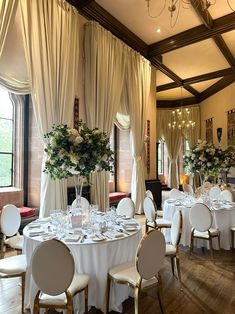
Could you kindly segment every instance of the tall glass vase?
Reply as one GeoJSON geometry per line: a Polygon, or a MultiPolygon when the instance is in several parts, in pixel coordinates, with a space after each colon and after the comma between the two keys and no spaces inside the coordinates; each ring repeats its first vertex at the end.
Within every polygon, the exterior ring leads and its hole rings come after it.
{"type": "Polygon", "coordinates": [[[84,177],[83,177],[78,174],[76,174],[75,176],[74,174],[74,179],[75,187],[76,197],[75,206],[72,208],[77,212],[82,212],[82,201],[81,203],[82,192],[84,181],[84,177]]]}

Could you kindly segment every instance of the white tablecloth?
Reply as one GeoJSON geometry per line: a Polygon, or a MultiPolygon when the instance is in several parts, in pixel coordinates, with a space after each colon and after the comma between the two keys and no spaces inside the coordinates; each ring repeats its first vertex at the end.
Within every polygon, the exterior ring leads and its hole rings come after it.
{"type": "MultiPolygon", "coordinates": [[[[134,259],[138,245],[142,236],[140,224],[138,230],[118,239],[108,239],[104,241],[95,243],[88,239],[83,243],[66,243],[74,257],[77,272],[89,274],[90,278],[89,285],[88,306],[94,306],[106,313],[106,298],[107,276],[108,270],[112,267],[122,263],[128,262],[134,260],[134,259]]],[[[29,266],[26,275],[25,308],[31,308],[32,312],[33,301],[37,291],[37,288],[31,275],[30,259],[34,250],[37,246],[42,241],[42,237],[29,237],[29,231],[27,225],[23,231],[24,237],[24,246],[23,251],[27,257],[27,261],[29,266]]],[[[110,309],[108,310],[122,311],[122,302],[129,297],[131,292],[130,287],[115,285],[110,296],[110,309]]],[[[74,303],[75,313],[82,313],[84,308],[84,303],[81,307],[75,297],[74,303]]],[[[79,296],[79,301],[83,301],[83,296],[79,296]]]]}
{"type": "MultiPolygon", "coordinates": [[[[212,227],[220,229],[221,235],[220,240],[221,244],[221,248],[226,250],[230,250],[231,239],[230,238],[230,227],[235,225],[235,203],[234,206],[224,206],[227,208],[216,209],[218,210],[212,210],[213,219],[213,223],[212,227]]],[[[165,200],[163,207],[163,218],[165,219],[172,220],[173,214],[174,216],[175,211],[180,210],[182,211],[183,221],[183,225],[181,239],[180,243],[184,246],[190,246],[191,228],[192,228],[189,221],[189,213],[191,206],[180,205],[177,201],[169,200],[165,200]]],[[[208,241],[198,240],[195,243],[197,247],[205,246],[208,247],[208,241]]],[[[165,230],[166,241],[170,241],[170,230],[165,230]]],[[[218,243],[216,237],[213,241],[213,247],[218,250],[218,243]]]]}

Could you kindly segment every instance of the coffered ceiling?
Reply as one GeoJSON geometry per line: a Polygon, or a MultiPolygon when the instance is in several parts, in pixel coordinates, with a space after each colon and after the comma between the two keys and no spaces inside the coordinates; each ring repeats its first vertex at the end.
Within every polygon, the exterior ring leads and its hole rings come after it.
{"type": "MultiPolygon", "coordinates": [[[[157,74],[156,98],[158,107],[185,105],[198,103],[212,95],[235,81],[235,13],[230,8],[226,0],[217,0],[215,5],[211,5],[205,12],[202,8],[202,0],[191,0],[191,5],[185,9],[181,6],[175,26],[171,28],[171,17],[167,8],[171,0],[166,0],[167,5],[160,17],[154,19],[148,16],[147,0],[117,0],[113,1],[107,0],[66,0],[78,8],[79,12],[87,18],[95,20],[144,56],[158,69],[157,74]],[[181,86],[183,86],[183,102],[181,98],[181,86]],[[155,31],[160,28],[160,32],[155,31]]],[[[150,0],[151,15],[156,15],[164,5],[165,0],[150,0]]],[[[235,8],[235,0],[230,0],[230,4],[235,8]]],[[[174,11],[173,19],[178,14],[174,11]]]]}

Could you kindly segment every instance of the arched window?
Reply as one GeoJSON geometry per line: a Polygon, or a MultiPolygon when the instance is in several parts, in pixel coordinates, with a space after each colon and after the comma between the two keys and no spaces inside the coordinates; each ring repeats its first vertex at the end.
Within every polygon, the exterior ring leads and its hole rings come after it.
{"type": "Polygon", "coordinates": [[[14,151],[14,130],[15,114],[14,105],[10,99],[8,92],[0,87],[0,187],[9,187],[13,186],[14,151]]]}

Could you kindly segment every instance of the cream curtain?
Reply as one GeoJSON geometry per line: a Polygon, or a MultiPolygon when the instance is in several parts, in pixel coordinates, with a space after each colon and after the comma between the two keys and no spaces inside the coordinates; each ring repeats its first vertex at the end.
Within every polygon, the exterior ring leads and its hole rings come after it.
{"type": "MultiPolygon", "coordinates": [[[[125,64],[124,51],[124,44],[97,23],[92,21],[85,25],[84,43],[85,55],[85,102],[86,120],[89,127],[93,128],[97,127],[102,131],[106,132],[110,136],[113,125],[119,104],[123,85],[125,64]]],[[[109,174],[105,172],[100,172],[92,174],[91,197],[91,202],[98,204],[101,210],[105,211],[109,205],[108,197],[109,191],[108,180],[109,174]]]]}
{"type": "Polygon", "coordinates": [[[169,157],[170,161],[168,177],[168,184],[170,188],[178,188],[179,186],[178,169],[177,160],[180,149],[182,134],[181,136],[181,131],[178,129],[171,130],[168,125],[171,120],[172,110],[162,110],[160,109],[156,112],[158,112],[157,123],[157,129],[158,127],[157,133],[159,137],[164,139],[166,144],[169,157]]]}
{"type": "Polygon", "coordinates": [[[183,134],[188,141],[189,143],[189,147],[192,148],[197,142],[200,137],[200,129],[201,131],[200,124],[200,106],[198,105],[199,106],[190,107],[190,119],[195,122],[195,126],[196,127],[187,129],[187,128],[183,130],[183,134]]]}
{"type": "Polygon", "coordinates": [[[145,178],[143,157],[145,150],[145,145],[144,141],[146,129],[146,112],[150,89],[151,71],[150,63],[139,54],[131,49],[127,50],[127,56],[128,60],[126,70],[126,80],[127,102],[129,110],[131,134],[132,151],[133,163],[131,189],[131,197],[135,204],[136,212],[140,214],[143,212],[143,202],[145,194],[145,178]]]}
{"type": "MultiPolygon", "coordinates": [[[[51,130],[52,124],[64,123],[71,124],[72,120],[72,113],[75,94],[75,85],[77,82],[77,75],[79,44],[78,32],[79,26],[78,14],[74,10],[72,6],[65,2],[54,0],[49,1],[47,0],[34,1],[28,0],[20,0],[21,8],[24,44],[26,56],[26,60],[30,81],[33,105],[34,110],[41,137],[45,144],[44,134],[51,130]]],[[[60,208],[58,209],[66,208],[67,200],[66,182],[57,180],[55,181],[51,180],[48,175],[42,172],[41,181],[40,210],[40,217],[48,216],[51,209],[60,208]]],[[[44,169],[44,160],[42,166],[44,169]]]]}
{"type": "Polygon", "coordinates": [[[30,88],[28,80],[28,75],[26,70],[26,66],[25,59],[20,21],[18,6],[18,0],[2,0],[0,3],[0,85],[9,91],[16,94],[26,94],[30,92],[30,88]]]}
{"type": "Polygon", "coordinates": [[[18,3],[18,0],[1,0],[0,3],[0,22],[1,20],[0,27],[0,57],[1,57],[4,45],[8,31],[9,27],[12,17],[14,17],[18,3]]]}

